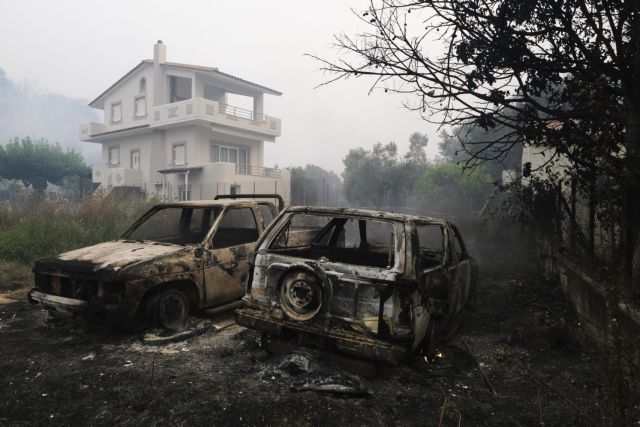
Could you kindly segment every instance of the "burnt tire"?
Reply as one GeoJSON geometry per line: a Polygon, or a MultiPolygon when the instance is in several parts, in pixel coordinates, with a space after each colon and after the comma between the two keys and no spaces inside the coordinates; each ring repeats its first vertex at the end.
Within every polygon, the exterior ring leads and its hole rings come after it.
{"type": "Polygon", "coordinates": [[[154,295],[149,299],[147,309],[147,317],[156,325],[172,331],[180,331],[184,329],[189,313],[189,303],[186,295],[181,291],[177,289],[167,289],[154,295]]]}
{"type": "Polygon", "coordinates": [[[289,273],[283,278],[278,291],[278,296],[281,307],[286,316],[293,320],[302,321],[307,321],[312,319],[319,313],[323,306],[324,298],[323,285],[321,280],[316,275],[306,271],[296,270],[289,273]]]}

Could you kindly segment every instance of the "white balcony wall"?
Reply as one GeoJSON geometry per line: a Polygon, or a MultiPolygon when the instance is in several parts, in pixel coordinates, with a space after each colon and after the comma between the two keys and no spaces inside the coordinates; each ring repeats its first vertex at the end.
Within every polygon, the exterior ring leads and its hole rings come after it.
{"type": "Polygon", "coordinates": [[[91,123],[85,123],[80,126],[79,132],[79,136],[81,140],[85,140],[90,138],[93,135],[101,134],[107,131],[107,126],[103,123],[89,122],[91,123]]]}
{"type": "Polygon", "coordinates": [[[144,187],[145,183],[142,176],[142,171],[124,168],[112,168],[104,166],[94,166],[92,170],[93,182],[99,183],[104,187],[121,187],[125,186],[132,187],[144,187]]]}
{"type": "Polygon", "coordinates": [[[267,138],[273,140],[280,135],[281,127],[280,119],[268,116],[254,120],[236,115],[223,104],[202,98],[194,98],[189,100],[154,107],[151,111],[151,119],[150,126],[154,128],[166,128],[197,121],[219,125],[240,136],[259,138],[267,138]]]}

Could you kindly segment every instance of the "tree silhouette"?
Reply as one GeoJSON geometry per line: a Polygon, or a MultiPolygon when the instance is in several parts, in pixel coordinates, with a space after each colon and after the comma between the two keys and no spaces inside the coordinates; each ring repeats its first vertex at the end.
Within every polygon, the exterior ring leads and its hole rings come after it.
{"type": "Polygon", "coordinates": [[[33,186],[34,190],[41,191],[45,190],[48,182],[56,184],[60,184],[65,177],[75,176],[90,177],[91,173],[80,154],[73,151],[63,151],[59,145],[50,145],[44,139],[33,141],[28,137],[21,140],[17,138],[4,146],[0,146],[0,178],[21,180],[26,187],[33,186]]]}
{"type": "Polygon", "coordinates": [[[413,96],[407,107],[421,114],[426,120],[448,125],[477,127],[487,131],[500,127],[505,131],[484,140],[460,141],[470,155],[467,166],[474,166],[483,161],[504,159],[515,145],[534,145],[547,148],[547,160],[539,167],[551,174],[554,163],[568,160],[572,166],[567,175],[555,181],[571,179],[582,191],[591,192],[598,175],[616,181],[605,190],[620,193],[624,212],[620,221],[624,244],[624,272],[631,278],[640,210],[640,84],[640,2],[633,0],[373,0],[367,10],[359,14],[365,30],[358,34],[335,36],[340,55],[337,60],[315,57],[332,76],[326,83],[351,77],[371,77],[373,87],[413,96]],[[478,144],[479,149],[469,149],[467,144],[478,144]]]}

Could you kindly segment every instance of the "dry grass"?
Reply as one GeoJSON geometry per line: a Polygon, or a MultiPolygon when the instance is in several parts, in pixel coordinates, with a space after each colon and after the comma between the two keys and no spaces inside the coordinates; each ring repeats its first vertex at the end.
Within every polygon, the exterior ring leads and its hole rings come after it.
{"type": "Polygon", "coordinates": [[[13,299],[25,299],[27,293],[33,286],[33,277],[30,265],[19,262],[2,260],[0,263],[0,294],[4,294],[4,296],[13,299]]]}

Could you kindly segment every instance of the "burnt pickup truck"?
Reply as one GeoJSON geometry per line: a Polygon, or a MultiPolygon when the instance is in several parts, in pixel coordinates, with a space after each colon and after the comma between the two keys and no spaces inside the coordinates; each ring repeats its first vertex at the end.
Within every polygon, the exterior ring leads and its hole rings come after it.
{"type": "Polygon", "coordinates": [[[439,339],[444,339],[455,331],[464,308],[474,298],[478,272],[475,261],[469,256],[457,228],[448,221],[410,215],[344,208],[290,207],[279,216],[258,241],[244,305],[235,312],[238,324],[261,331],[268,347],[270,340],[283,340],[339,351],[374,360],[396,363],[414,354],[428,354],[439,339]]]}
{"type": "Polygon", "coordinates": [[[238,199],[257,198],[277,198],[282,209],[282,198],[278,195],[217,196],[218,200],[165,203],[154,206],[129,228],[119,239],[75,250],[37,261],[34,267],[35,287],[29,294],[29,300],[51,310],[124,321],[145,318],[159,326],[174,330],[182,329],[190,311],[205,307],[235,308],[245,294],[249,270],[248,259],[261,233],[278,213],[272,202],[238,199]]]}

